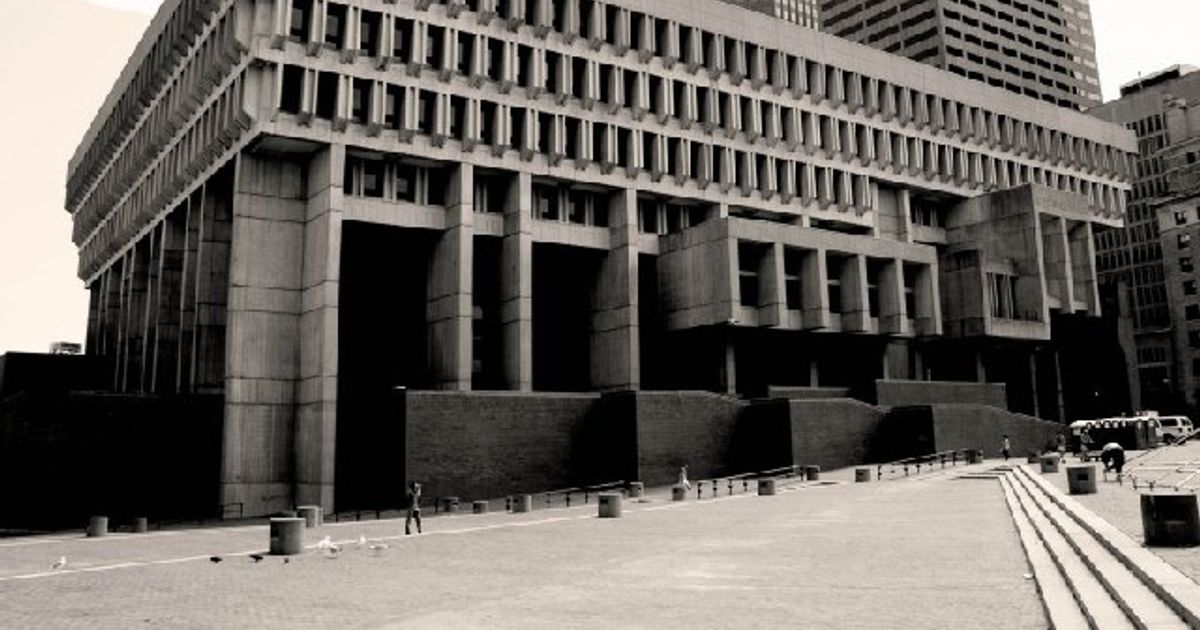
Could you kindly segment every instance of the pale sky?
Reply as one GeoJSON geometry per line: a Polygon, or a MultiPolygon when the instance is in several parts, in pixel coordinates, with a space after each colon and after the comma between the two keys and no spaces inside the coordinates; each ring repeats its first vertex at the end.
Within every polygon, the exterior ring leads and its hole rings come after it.
{"type": "MultiPolygon", "coordinates": [[[[52,341],[84,341],[88,298],[76,274],[77,252],[70,240],[70,217],[63,209],[66,164],[157,7],[160,0],[7,0],[0,26],[0,128],[0,253],[0,351],[46,351],[52,341]]],[[[1106,99],[1116,98],[1119,84],[1176,63],[1200,64],[1200,47],[1195,30],[1200,24],[1200,0],[1091,0],[1101,84],[1106,99]]]]}

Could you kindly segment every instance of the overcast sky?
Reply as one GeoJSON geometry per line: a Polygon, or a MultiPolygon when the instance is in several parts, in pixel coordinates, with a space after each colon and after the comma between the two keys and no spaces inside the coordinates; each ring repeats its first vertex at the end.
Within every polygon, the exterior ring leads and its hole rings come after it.
{"type": "MultiPolygon", "coordinates": [[[[70,239],[70,217],[63,209],[66,163],[160,2],[156,0],[6,0],[4,20],[0,20],[0,92],[6,96],[0,101],[0,189],[4,196],[0,208],[0,350],[45,351],[52,340],[84,341],[88,300],[76,273],[77,253],[70,239]]],[[[1100,76],[1105,99],[1115,98],[1120,84],[1178,62],[1200,65],[1200,44],[1195,32],[1200,25],[1200,0],[1091,0],[1100,76]]]]}

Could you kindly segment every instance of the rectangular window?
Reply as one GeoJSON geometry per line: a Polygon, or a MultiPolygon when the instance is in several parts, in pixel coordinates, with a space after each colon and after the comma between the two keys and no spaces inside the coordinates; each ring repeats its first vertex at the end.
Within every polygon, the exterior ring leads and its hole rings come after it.
{"type": "Polygon", "coordinates": [[[1185,318],[1190,321],[1200,320],[1200,305],[1190,304],[1185,307],[1185,318]]]}
{"type": "Polygon", "coordinates": [[[310,28],[310,23],[312,11],[312,0],[292,0],[291,18],[289,32],[289,39],[300,42],[307,41],[310,28]]]}
{"type": "Polygon", "coordinates": [[[1186,295],[1197,295],[1197,282],[1194,280],[1187,280],[1183,282],[1183,293],[1186,295]]]}
{"type": "Polygon", "coordinates": [[[1194,268],[1193,262],[1191,257],[1179,257],[1179,264],[1181,271],[1186,272],[1192,272],[1194,268]]]}
{"type": "Polygon", "coordinates": [[[786,308],[799,311],[803,305],[803,296],[801,280],[803,254],[800,250],[785,248],[784,256],[785,294],[786,308]]]}
{"type": "Polygon", "coordinates": [[[404,163],[396,163],[394,169],[395,173],[394,180],[396,195],[396,200],[416,203],[416,188],[418,173],[418,168],[412,165],[404,163]]]}
{"type": "Polygon", "coordinates": [[[1177,244],[1179,249],[1188,249],[1190,242],[1190,234],[1185,232],[1184,232],[1177,235],[1177,244]]]}
{"type": "Polygon", "coordinates": [[[325,30],[325,43],[327,48],[340,49],[343,47],[343,32],[346,17],[347,7],[339,4],[330,3],[327,8],[325,30]]]}
{"type": "Polygon", "coordinates": [[[338,86],[338,75],[332,73],[320,72],[318,78],[317,102],[315,115],[320,118],[327,119],[332,119],[336,111],[338,86]]]}
{"type": "Polygon", "coordinates": [[[288,113],[297,114],[301,111],[302,99],[304,70],[301,66],[284,65],[283,69],[282,84],[280,100],[280,111],[288,113]]]}
{"type": "Polygon", "coordinates": [[[535,203],[535,214],[537,218],[548,221],[555,221],[559,220],[558,193],[557,189],[551,186],[543,185],[535,185],[533,191],[535,203]]]}
{"type": "Polygon", "coordinates": [[[1188,336],[1189,346],[1192,348],[1200,348],[1200,330],[1188,330],[1188,336]]]}
{"type": "Polygon", "coordinates": [[[759,303],[759,269],[762,252],[760,246],[750,243],[738,243],[739,291],[740,304],[744,306],[757,307],[759,303]]]}

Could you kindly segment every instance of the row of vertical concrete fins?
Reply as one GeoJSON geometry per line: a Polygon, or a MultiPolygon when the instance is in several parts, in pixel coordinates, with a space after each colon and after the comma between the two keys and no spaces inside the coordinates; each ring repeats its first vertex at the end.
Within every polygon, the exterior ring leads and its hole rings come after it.
{"type": "MultiPolygon", "coordinates": [[[[1148,573],[1141,566],[1153,554],[1138,547],[1144,555],[1134,558],[1117,550],[1092,525],[1097,519],[1026,468],[1018,466],[1001,480],[1052,626],[1056,628],[1133,628],[1200,628],[1194,591],[1196,585],[1160,560],[1149,563],[1162,567],[1155,576],[1148,573]],[[1183,583],[1190,583],[1193,589],[1189,593],[1183,583]]],[[[1113,530],[1113,534],[1134,546],[1128,537],[1113,530]]]]}

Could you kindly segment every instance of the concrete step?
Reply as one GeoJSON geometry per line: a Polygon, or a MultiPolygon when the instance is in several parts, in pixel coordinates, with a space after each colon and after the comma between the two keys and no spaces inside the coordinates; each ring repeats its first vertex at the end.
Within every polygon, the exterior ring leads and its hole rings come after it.
{"type": "Polygon", "coordinates": [[[1050,622],[1050,627],[1056,630],[1085,630],[1090,628],[1089,622],[1074,597],[1074,593],[1052,558],[1016,496],[1013,486],[1014,481],[1003,477],[1000,481],[1021,542],[1024,548],[1042,600],[1044,609],[1050,622]]]}
{"type": "MultiPolygon", "coordinates": [[[[1136,576],[1192,628],[1200,628],[1200,586],[1177,569],[1105,520],[1099,517],[1031,470],[1021,469],[1018,473],[1031,484],[1038,487],[1045,496],[1057,505],[1111,554],[1136,576]]],[[[1131,493],[1130,500],[1135,500],[1136,494],[1131,493]]]]}
{"type": "Polygon", "coordinates": [[[1027,488],[1014,478],[1012,486],[1019,504],[1071,591],[1082,612],[1087,618],[1090,626],[1097,628],[1135,628],[1133,624],[1088,565],[1039,507],[1027,488]]]}

